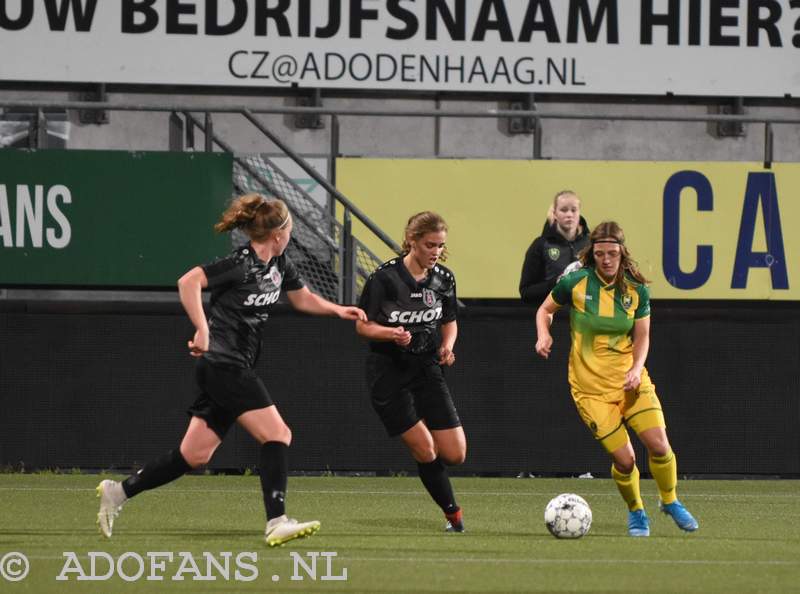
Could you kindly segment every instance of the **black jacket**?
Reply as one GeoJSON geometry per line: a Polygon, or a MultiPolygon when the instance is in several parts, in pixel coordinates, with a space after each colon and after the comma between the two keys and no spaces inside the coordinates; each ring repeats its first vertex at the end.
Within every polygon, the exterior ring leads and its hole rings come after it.
{"type": "Polygon", "coordinates": [[[555,285],[558,277],[568,265],[578,259],[578,254],[589,245],[589,227],[582,215],[580,221],[581,230],[574,241],[570,242],[559,233],[555,223],[551,225],[545,224],[542,235],[534,240],[526,252],[519,285],[519,291],[523,302],[538,307],[544,300],[555,285]]]}

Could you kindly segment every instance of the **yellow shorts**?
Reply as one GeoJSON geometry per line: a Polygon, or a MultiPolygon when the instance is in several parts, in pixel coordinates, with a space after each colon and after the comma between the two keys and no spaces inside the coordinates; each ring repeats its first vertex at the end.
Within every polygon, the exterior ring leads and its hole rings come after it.
{"type": "Polygon", "coordinates": [[[585,394],[572,389],[572,394],[579,414],[584,422],[607,452],[611,453],[626,445],[629,440],[626,425],[635,431],[637,435],[645,430],[656,427],[666,428],[661,405],[656,393],[654,384],[650,380],[649,376],[644,369],[640,386],[634,391],[626,392],[622,390],[603,394],[585,394]]]}

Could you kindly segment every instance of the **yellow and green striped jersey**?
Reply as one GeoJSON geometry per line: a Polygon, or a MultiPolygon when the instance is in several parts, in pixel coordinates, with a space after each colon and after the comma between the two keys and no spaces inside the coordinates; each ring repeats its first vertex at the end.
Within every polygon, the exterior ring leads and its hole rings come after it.
{"type": "Polygon", "coordinates": [[[572,343],[569,362],[569,380],[572,390],[587,394],[605,394],[623,389],[625,375],[633,364],[633,344],[630,334],[635,320],[647,318],[650,314],[649,292],[646,286],[626,277],[624,292],[605,283],[597,274],[594,268],[584,268],[564,276],[552,290],[551,296],[558,305],[572,305],[570,316],[572,343]]]}

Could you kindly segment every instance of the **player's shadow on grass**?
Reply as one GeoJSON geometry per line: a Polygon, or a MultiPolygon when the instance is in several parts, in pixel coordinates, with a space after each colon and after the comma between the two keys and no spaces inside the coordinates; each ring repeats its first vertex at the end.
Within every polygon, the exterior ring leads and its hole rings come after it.
{"type": "Polygon", "coordinates": [[[4,540],[2,537],[7,536],[68,536],[99,535],[97,529],[90,529],[85,529],[0,529],[0,542],[4,540]]]}
{"type": "MultiPolygon", "coordinates": [[[[113,540],[121,540],[126,537],[135,537],[146,536],[194,538],[200,539],[242,537],[257,537],[261,534],[258,529],[250,530],[238,530],[232,529],[218,530],[196,529],[173,529],[171,530],[119,530],[115,532],[113,540]]],[[[54,530],[44,529],[0,529],[0,542],[4,541],[4,536],[95,536],[102,538],[96,529],[58,529],[54,530]]]]}
{"type": "MultiPolygon", "coordinates": [[[[389,518],[373,519],[361,518],[352,522],[366,527],[379,529],[374,535],[381,536],[386,535],[386,529],[391,528],[402,532],[395,532],[393,536],[399,536],[406,532],[411,536],[432,536],[444,534],[444,519],[441,523],[427,519],[389,518]]],[[[511,531],[504,529],[497,529],[493,530],[481,529],[479,533],[483,536],[495,536],[528,538],[538,536],[528,531],[521,530],[511,531]]],[[[467,525],[465,536],[471,534],[469,525],[467,525]]],[[[543,538],[553,538],[549,535],[542,535],[543,538]]],[[[358,536],[365,536],[362,531],[358,536]]],[[[459,535],[451,535],[456,537],[459,535]]]]}
{"type": "Polygon", "coordinates": [[[248,530],[240,529],[208,530],[210,529],[178,529],[156,530],[120,530],[118,535],[121,539],[124,535],[139,536],[177,537],[195,539],[229,539],[233,537],[263,537],[263,532],[257,528],[248,530]]]}
{"type": "MultiPolygon", "coordinates": [[[[403,518],[386,518],[376,519],[362,518],[353,520],[354,524],[372,528],[383,529],[378,533],[386,535],[385,528],[391,528],[401,530],[410,530],[424,532],[429,532],[438,526],[430,520],[403,518]]],[[[444,521],[441,522],[440,530],[444,530],[444,521]]]]}

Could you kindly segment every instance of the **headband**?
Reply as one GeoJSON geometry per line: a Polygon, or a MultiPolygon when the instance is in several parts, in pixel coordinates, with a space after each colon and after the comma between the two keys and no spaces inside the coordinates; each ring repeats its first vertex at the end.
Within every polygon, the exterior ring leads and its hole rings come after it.
{"type": "MultiPolygon", "coordinates": [[[[287,213],[286,217],[282,222],[274,228],[279,230],[284,228],[288,223],[290,218],[290,214],[287,208],[287,213]]],[[[272,200],[263,195],[260,195],[262,200],[262,205],[267,205],[272,200]]]]}
{"type": "Polygon", "coordinates": [[[287,216],[286,217],[277,227],[278,230],[282,229],[288,224],[290,217],[290,213],[287,212],[287,216]]]}
{"type": "Polygon", "coordinates": [[[624,242],[616,239],[614,238],[605,238],[601,239],[596,239],[591,241],[592,245],[594,245],[598,243],[612,243],[620,245],[624,245],[624,242]]]}

